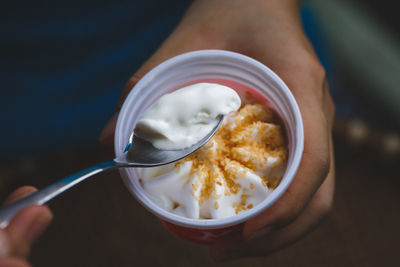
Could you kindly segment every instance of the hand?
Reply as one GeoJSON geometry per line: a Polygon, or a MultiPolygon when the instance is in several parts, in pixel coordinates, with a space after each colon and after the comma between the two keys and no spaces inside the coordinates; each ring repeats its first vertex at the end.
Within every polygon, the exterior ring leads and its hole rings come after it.
{"type": "MultiPolygon", "coordinates": [[[[334,108],[325,78],[325,72],[314,53],[313,49],[302,30],[298,9],[298,3],[294,0],[262,0],[236,1],[200,0],[194,2],[177,28],[154,54],[130,79],[123,90],[119,107],[135,83],[149,70],[170,57],[193,50],[204,49],[224,49],[238,52],[254,58],[268,66],[282,78],[291,90],[299,105],[303,118],[305,133],[305,145],[302,161],[294,181],[282,197],[272,206],[263,213],[245,223],[243,231],[240,235],[227,237],[211,247],[211,255],[216,259],[231,259],[239,257],[266,255],[297,240],[312,230],[331,209],[334,190],[334,169],[332,139],[331,135],[334,112],[334,108]]],[[[117,115],[115,114],[103,131],[100,139],[104,142],[112,142],[117,115]]]]}
{"type": "MultiPolygon", "coordinates": [[[[53,216],[50,210],[45,206],[31,206],[22,210],[13,218],[5,229],[0,229],[0,267],[27,267],[31,265],[26,260],[29,254],[31,246],[47,227],[52,220],[53,216]]],[[[36,191],[36,188],[29,186],[24,186],[13,192],[7,199],[4,204],[9,204],[26,195],[36,191]]]]}

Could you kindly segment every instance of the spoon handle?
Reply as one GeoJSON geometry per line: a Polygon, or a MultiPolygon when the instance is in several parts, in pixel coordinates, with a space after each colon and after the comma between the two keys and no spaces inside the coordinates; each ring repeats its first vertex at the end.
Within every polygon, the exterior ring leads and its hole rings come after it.
{"type": "Polygon", "coordinates": [[[117,167],[119,164],[114,161],[107,161],[88,168],[81,171],[58,181],[46,187],[24,197],[0,209],[0,228],[5,228],[16,213],[17,213],[24,208],[30,205],[41,205],[47,202],[56,196],[62,193],[73,186],[90,177],[103,171],[117,167]]]}

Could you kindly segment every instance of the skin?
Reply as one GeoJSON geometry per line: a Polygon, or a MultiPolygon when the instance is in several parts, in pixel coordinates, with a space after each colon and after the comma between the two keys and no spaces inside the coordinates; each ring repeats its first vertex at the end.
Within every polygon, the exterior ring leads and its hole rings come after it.
{"type": "MultiPolygon", "coordinates": [[[[29,254],[32,245],[40,236],[45,230],[53,219],[53,215],[47,206],[31,206],[22,210],[13,218],[5,229],[0,229],[0,267],[24,267],[31,266],[26,260],[29,254]]],[[[12,193],[5,202],[4,205],[9,204],[37,190],[37,189],[31,186],[23,186],[12,193]]]]}
{"type": "MultiPolygon", "coordinates": [[[[142,76],[154,67],[165,60],[182,53],[200,49],[223,49],[238,52],[254,58],[263,63],[279,75],[289,87],[297,101],[302,114],[305,132],[305,145],[302,161],[294,181],[282,197],[271,207],[261,214],[246,222],[241,234],[227,237],[210,247],[211,256],[217,260],[226,260],[243,257],[267,255],[301,238],[315,228],[331,209],[333,201],[335,179],[332,140],[332,127],[334,115],[334,107],[327,84],[324,70],[317,58],[309,41],[303,32],[299,15],[299,1],[287,0],[251,0],[247,1],[233,0],[195,0],[179,25],[160,47],[128,81],[121,94],[120,103],[117,108],[117,112],[130,90],[142,76]]],[[[112,143],[118,112],[111,119],[102,132],[100,139],[103,143],[112,143]]]]}

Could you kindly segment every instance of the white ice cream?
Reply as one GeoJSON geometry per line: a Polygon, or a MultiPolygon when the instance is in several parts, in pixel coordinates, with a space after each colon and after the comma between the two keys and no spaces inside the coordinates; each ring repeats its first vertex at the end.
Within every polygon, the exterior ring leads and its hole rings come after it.
{"type": "Polygon", "coordinates": [[[145,111],[135,128],[135,133],[152,143],[156,148],[168,150],[182,149],[194,145],[208,134],[218,123],[218,115],[226,115],[239,109],[241,102],[240,98],[236,92],[232,89],[222,85],[210,83],[200,83],[188,86],[165,95],[160,98],[145,111]]]}
{"type": "Polygon", "coordinates": [[[159,167],[142,169],[140,175],[143,187],[149,198],[162,208],[180,216],[197,219],[218,219],[233,216],[245,210],[249,210],[264,200],[280,182],[286,167],[287,149],[280,126],[274,123],[274,113],[267,107],[255,104],[256,105],[245,105],[237,112],[228,116],[219,130],[213,138],[197,152],[179,162],[159,167]]]}

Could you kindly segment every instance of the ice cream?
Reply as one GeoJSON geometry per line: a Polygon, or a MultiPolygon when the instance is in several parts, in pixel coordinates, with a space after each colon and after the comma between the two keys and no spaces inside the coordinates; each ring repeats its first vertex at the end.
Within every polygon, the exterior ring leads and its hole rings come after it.
{"type": "Polygon", "coordinates": [[[218,115],[225,115],[238,110],[241,104],[240,98],[234,90],[225,86],[213,83],[198,83],[180,89],[165,95],[159,99],[146,110],[136,125],[134,133],[151,142],[156,148],[168,150],[182,149],[194,145],[207,135],[217,124],[219,120],[218,115]]]}
{"type": "MultiPolygon", "coordinates": [[[[251,209],[264,200],[280,182],[286,168],[287,152],[287,145],[277,117],[271,108],[258,104],[244,104],[239,111],[227,116],[222,126],[213,138],[197,152],[178,162],[164,166],[141,170],[141,182],[144,190],[152,201],[167,211],[184,217],[198,219],[218,219],[233,216],[245,210],[251,209]]],[[[221,103],[206,99],[211,96],[207,94],[201,94],[200,98],[195,100],[216,105],[221,103]]]]}

